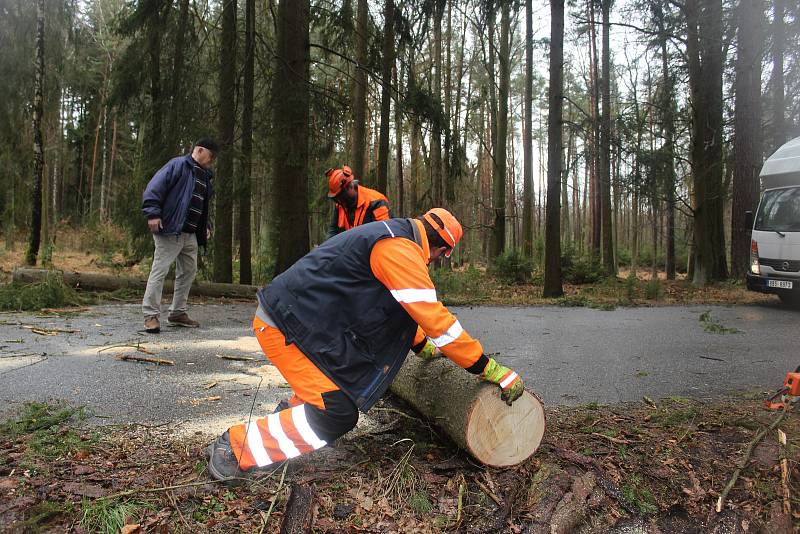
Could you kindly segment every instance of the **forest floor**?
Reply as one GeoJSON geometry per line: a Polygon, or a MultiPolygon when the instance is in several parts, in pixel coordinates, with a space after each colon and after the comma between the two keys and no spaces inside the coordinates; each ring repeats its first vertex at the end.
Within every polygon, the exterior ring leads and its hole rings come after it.
{"type": "Polygon", "coordinates": [[[782,413],[763,410],[760,400],[744,397],[698,400],[676,398],[613,406],[590,405],[548,409],[545,438],[537,453],[523,464],[507,469],[489,469],[475,464],[446,438],[391,396],[369,413],[374,423],[303,459],[280,465],[252,482],[233,488],[209,482],[201,437],[179,438],[166,426],[97,427],[84,424],[84,412],[65,406],[29,405],[19,417],[0,426],[0,528],[5,532],[282,532],[291,525],[314,525],[307,532],[617,533],[800,533],[800,416],[790,410],[743,461],[744,453],[758,431],[771,425],[782,413]],[[714,509],[720,494],[740,462],[745,466],[718,514],[714,509]],[[782,449],[776,437],[777,428],[786,432],[788,445],[782,449]],[[788,461],[788,479],[782,484],[780,459],[788,461]],[[792,511],[783,512],[784,501],[792,511]]]}
{"type": "MultiPolygon", "coordinates": [[[[511,282],[483,267],[462,266],[451,271],[434,271],[433,275],[438,291],[447,305],[536,305],[585,306],[603,309],[613,309],[619,306],[645,306],[718,304],[722,305],[753,304],[777,300],[776,296],[747,291],[743,280],[714,283],[701,288],[694,287],[684,274],[678,274],[677,280],[666,280],[663,270],[653,279],[650,269],[639,268],[633,277],[629,267],[621,267],[617,276],[581,284],[564,282],[564,296],[559,299],[543,298],[541,276],[535,276],[524,283],[511,282]]],[[[108,242],[110,238],[101,239],[86,232],[64,231],[49,263],[52,268],[68,271],[91,272],[147,279],[151,257],[135,264],[129,261],[108,242]]],[[[0,246],[0,282],[9,282],[14,269],[24,265],[25,242],[16,242],[11,248],[0,246]]],[[[123,295],[115,295],[114,300],[126,300],[123,295]]],[[[205,271],[201,268],[197,279],[202,279],[205,271]]],[[[137,295],[128,300],[137,300],[141,296],[137,295]]]]}

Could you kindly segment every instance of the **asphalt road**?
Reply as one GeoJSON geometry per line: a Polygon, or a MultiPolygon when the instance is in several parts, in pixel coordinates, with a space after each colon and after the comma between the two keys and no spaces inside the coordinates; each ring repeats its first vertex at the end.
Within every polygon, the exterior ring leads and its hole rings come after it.
{"type": "MultiPolygon", "coordinates": [[[[161,335],[150,335],[137,331],[141,326],[140,306],[131,304],[98,306],[72,317],[57,318],[15,313],[0,316],[0,417],[29,401],[63,401],[88,407],[98,423],[138,422],[148,424],[171,424],[181,431],[214,433],[246,418],[249,412],[262,413],[290,394],[279,374],[264,359],[250,328],[254,305],[249,303],[193,305],[191,315],[203,323],[201,329],[163,328],[161,335]],[[174,366],[159,366],[119,360],[120,354],[172,360],[174,366]],[[228,360],[221,356],[253,358],[245,361],[228,360]]],[[[613,403],[671,396],[707,397],[735,391],[772,390],[780,386],[786,372],[800,364],[797,335],[800,312],[784,309],[777,302],[768,305],[724,307],[719,306],[627,308],[605,311],[586,308],[533,307],[452,307],[466,329],[483,343],[485,351],[521,374],[528,388],[536,392],[547,404],[613,403]],[[699,316],[709,310],[712,322],[738,333],[707,333],[699,316]]]]}

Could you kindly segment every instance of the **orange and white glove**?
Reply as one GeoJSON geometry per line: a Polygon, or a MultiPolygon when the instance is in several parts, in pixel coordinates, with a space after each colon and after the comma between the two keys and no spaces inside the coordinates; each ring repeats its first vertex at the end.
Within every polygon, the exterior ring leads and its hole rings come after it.
{"type": "Polygon", "coordinates": [[[430,360],[442,356],[442,354],[436,346],[432,342],[430,339],[426,338],[424,346],[418,351],[414,351],[416,355],[424,360],[430,360]]]}
{"type": "Polygon", "coordinates": [[[521,378],[517,373],[506,367],[498,363],[494,358],[490,358],[488,363],[485,368],[483,374],[485,380],[498,385],[502,389],[501,399],[505,401],[507,405],[511,406],[514,400],[518,399],[522,395],[524,388],[521,378]]]}

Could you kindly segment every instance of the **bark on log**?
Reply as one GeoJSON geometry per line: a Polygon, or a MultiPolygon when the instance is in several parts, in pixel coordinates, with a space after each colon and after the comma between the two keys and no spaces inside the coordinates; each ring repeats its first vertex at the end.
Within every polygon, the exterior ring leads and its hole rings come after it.
{"type": "MultiPolygon", "coordinates": [[[[43,281],[49,273],[56,272],[61,273],[64,283],[72,287],[90,290],[112,291],[126,288],[144,291],[147,281],[139,279],[123,277],[98,273],[85,273],[73,271],[51,271],[43,269],[19,268],[13,271],[13,281],[19,283],[34,283],[43,281]]],[[[195,282],[191,288],[190,294],[195,296],[241,298],[251,299],[255,296],[258,286],[223,283],[195,282]]],[[[164,283],[164,291],[168,293],[173,290],[173,281],[168,279],[164,283]]]]}
{"type": "Polygon", "coordinates": [[[313,524],[313,508],[314,492],[310,487],[303,485],[293,484],[280,527],[280,534],[305,534],[311,532],[313,524]]]}
{"type": "Polygon", "coordinates": [[[542,403],[535,395],[527,391],[509,407],[501,400],[499,387],[486,383],[476,376],[468,373],[444,357],[426,361],[410,354],[391,386],[391,391],[403,399],[447,433],[455,443],[483,464],[494,467],[505,467],[515,465],[529,458],[539,446],[545,430],[545,415],[542,403]]]}

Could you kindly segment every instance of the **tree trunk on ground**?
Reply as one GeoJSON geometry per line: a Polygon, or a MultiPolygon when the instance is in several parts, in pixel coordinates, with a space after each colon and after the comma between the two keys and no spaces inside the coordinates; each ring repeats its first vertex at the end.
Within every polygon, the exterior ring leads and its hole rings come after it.
{"type": "Polygon", "coordinates": [[[784,70],[784,58],[786,45],[785,38],[785,0],[774,0],[773,44],[772,49],[772,109],[774,126],[773,143],[771,153],[778,149],[787,139],[785,93],[784,70]]]}
{"type": "Polygon", "coordinates": [[[745,211],[755,212],[758,203],[759,191],[759,179],[758,175],[761,164],[761,65],[762,49],[761,23],[763,16],[763,4],[758,0],[741,0],[738,7],[738,47],[736,65],[735,93],[734,142],[733,153],[734,159],[732,209],[731,216],[731,275],[736,278],[743,278],[748,269],[750,249],[750,229],[744,225],[745,211]]]}
{"type": "Polygon", "coordinates": [[[255,25],[255,0],[246,0],[245,27],[245,58],[243,88],[242,132],[241,151],[241,182],[238,189],[240,282],[248,285],[252,282],[251,217],[252,159],[254,88],[255,25]]]}
{"type": "Polygon", "coordinates": [[[501,400],[499,388],[465,371],[446,358],[437,358],[428,362],[410,354],[391,386],[391,392],[400,397],[446,432],[457,445],[483,464],[494,467],[503,467],[515,465],[530,457],[538,448],[545,430],[545,414],[541,402],[532,394],[527,391],[509,407],[501,400]]]}
{"type": "MultiPolygon", "coordinates": [[[[55,272],[60,273],[65,284],[78,289],[104,291],[113,291],[121,289],[129,289],[143,292],[146,287],[147,280],[95,273],[68,271],[53,271],[45,269],[18,268],[14,270],[12,277],[13,281],[20,284],[29,284],[42,282],[51,274],[55,272]]],[[[251,299],[255,296],[258,286],[222,283],[202,282],[194,281],[191,290],[191,294],[200,296],[251,299]]],[[[174,281],[167,278],[164,283],[164,292],[173,292],[174,281]]]]}
{"type": "Polygon", "coordinates": [[[365,158],[367,147],[367,71],[368,9],[367,0],[358,0],[355,40],[356,66],[353,85],[353,101],[352,105],[353,111],[353,135],[351,159],[351,166],[357,180],[367,185],[367,171],[365,164],[365,158]]]}
{"type": "Polygon", "coordinates": [[[308,208],[308,163],[309,67],[310,63],[309,30],[310,0],[296,0],[279,4],[278,19],[277,53],[273,83],[272,191],[274,196],[274,221],[276,260],[275,275],[280,274],[309,251],[308,208]]]}
{"type": "Polygon", "coordinates": [[[492,181],[493,185],[493,199],[494,215],[491,252],[491,258],[496,258],[505,252],[506,215],[507,146],[508,140],[508,126],[509,118],[508,107],[510,80],[510,7],[509,2],[503,2],[501,8],[501,24],[500,47],[498,56],[499,70],[498,109],[496,127],[496,145],[494,149],[494,161],[492,181]]]}
{"type": "Polygon", "coordinates": [[[563,50],[564,28],[564,0],[551,0],[551,42],[549,63],[548,114],[547,188],[545,236],[545,265],[543,297],[559,297],[563,294],[561,264],[560,227],[560,204],[562,132],[563,94],[563,50]]]}
{"type": "Polygon", "coordinates": [[[525,62],[524,125],[523,152],[523,217],[522,232],[523,252],[529,257],[533,257],[533,185],[532,129],[533,85],[533,53],[532,0],[526,0],[525,62]]]}
{"type": "Polygon", "coordinates": [[[43,95],[44,73],[44,23],[45,4],[44,0],[38,0],[37,7],[37,23],[35,53],[35,70],[33,108],[34,157],[33,174],[33,183],[31,201],[31,228],[28,247],[26,254],[26,263],[31,266],[36,264],[40,246],[42,219],[42,186],[44,163],[44,147],[42,134],[43,95]]]}
{"type": "Polygon", "coordinates": [[[613,242],[611,212],[611,117],[610,90],[610,7],[613,0],[602,0],[602,102],[602,114],[600,146],[600,174],[599,178],[602,234],[602,254],[604,270],[609,275],[616,275],[616,267],[613,250],[613,242]]]}
{"type": "Polygon", "coordinates": [[[384,30],[382,68],[381,73],[382,79],[380,131],[377,176],[377,189],[388,196],[388,177],[389,155],[391,84],[392,67],[394,63],[394,0],[386,0],[384,12],[384,30]]]}

